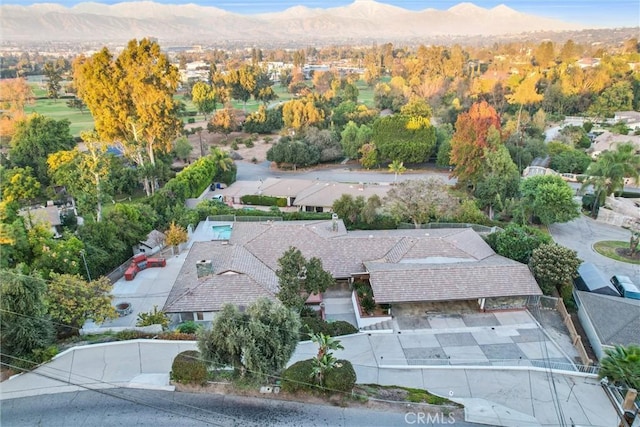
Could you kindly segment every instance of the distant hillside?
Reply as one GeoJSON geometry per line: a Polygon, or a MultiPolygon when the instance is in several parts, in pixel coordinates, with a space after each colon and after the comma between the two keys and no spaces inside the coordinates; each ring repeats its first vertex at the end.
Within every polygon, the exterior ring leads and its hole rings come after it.
{"type": "Polygon", "coordinates": [[[168,5],[145,1],[121,3],[111,5],[89,2],[67,8],[57,4],[45,3],[28,6],[0,5],[0,25],[3,39],[9,41],[120,41],[149,36],[172,42],[222,41],[229,42],[249,41],[278,42],[289,40],[305,41],[352,42],[369,40],[394,41],[447,36],[503,35],[537,31],[560,31],[582,29],[578,25],[518,12],[503,5],[487,10],[470,3],[461,3],[447,10],[428,9],[421,11],[413,11],[368,0],[357,0],[348,6],[323,9],[298,6],[277,13],[246,15],[232,13],[213,7],[204,7],[193,4],[183,5],[168,5]]]}

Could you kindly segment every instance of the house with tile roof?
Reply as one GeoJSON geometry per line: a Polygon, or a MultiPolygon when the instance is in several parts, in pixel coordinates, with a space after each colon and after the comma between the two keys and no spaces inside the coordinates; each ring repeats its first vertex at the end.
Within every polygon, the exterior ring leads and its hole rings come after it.
{"type": "Polygon", "coordinates": [[[627,346],[632,344],[640,345],[640,300],[599,294],[575,290],[574,295],[578,310],[578,316],[591,346],[598,359],[605,356],[604,350],[613,348],[617,345],[627,346]]]}
{"type": "Polygon", "coordinates": [[[348,194],[355,198],[361,196],[367,199],[372,196],[376,195],[383,198],[391,188],[389,185],[375,184],[364,184],[344,183],[329,181],[294,179],[268,178],[259,186],[259,194],[275,197],[280,197],[287,198],[288,206],[296,206],[300,211],[315,212],[331,212],[334,202],[344,194],[348,194]]]}
{"type": "Polygon", "coordinates": [[[177,316],[179,321],[194,320],[211,320],[226,302],[245,307],[260,297],[275,298],[279,289],[276,273],[279,257],[293,245],[307,258],[316,257],[322,260],[323,266],[337,281],[353,283],[355,278],[369,282],[376,304],[388,304],[393,308],[406,303],[437,303],[445,305],[452,301],[467,301],[479,310],[524,309],[528,297],[543,294],[527,266],[496,254],[474,230],[465,228],[459,229],[348,231],[340,219],[316,221],[235,222],[228,240],[221,241],[211,240],[193,243],[164,307],[165,312],[177,316]]]}

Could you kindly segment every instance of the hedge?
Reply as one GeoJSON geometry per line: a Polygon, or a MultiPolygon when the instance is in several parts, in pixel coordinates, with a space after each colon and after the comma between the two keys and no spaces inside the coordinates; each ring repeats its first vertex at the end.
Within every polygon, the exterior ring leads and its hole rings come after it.
{"type": "Polygon", "coordinates": [[[282,197],[277,197],[258,195],[245,195],[241,197],[241,201],[243,204],[263,206],[270,206],[287,207],[287,199],[282,197]]]}
{"type": "Polygon", "coordinates": [[[282,375],[282,390],[288,392],[294,393],[303,390],[311,390],[315,387],[312,385],[313,365],[313,359],[306,359],[295,363],[285,370],[282,375]]]}
{"type": "Polygon", "coordinates": [[[175,358],[173,362],[170,377],[175,382],[186,384],[192,383],[199,384],[203,384],[207,381],[208,375],[207,365],[200,359],[200,352],[191,350],[179,353],[175,358]]]}
{"type": "Polygon", "coordinates": [[[324,378],[325,383],[325,387],[331,391],[351,392],[356,383],[357,377],[352,365],[348,360],[338,360],[336,363],[336,367],[327,371],[324,378]]]}
{"type": "Polygon", "coordinates": [[[336,336],[353,334],[358,332],[357,328],[348,322],[339,320],[337,321],[328,322],[320,318],[311,316],[312,317],[302,317],[301,320],[302,324],[301,331],[301,340],[306,340],[310,339],[309,329],[313,333],[317,334],[320,333],[331,336],[336,336]]]}

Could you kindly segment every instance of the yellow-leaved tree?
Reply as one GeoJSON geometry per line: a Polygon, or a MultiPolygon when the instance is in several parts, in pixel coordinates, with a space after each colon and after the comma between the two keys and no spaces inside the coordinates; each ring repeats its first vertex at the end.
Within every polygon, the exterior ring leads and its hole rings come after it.
{"type": "Polygon", "coordinates": [[[161,52],[159,44],[146,38],[139,41],[134,39],[130,41],[117,58],[106,48],[88,58],[81,56],[74,62],[74,83],[79,97],[87,106],[94,118],[96,130],[101,141],[120,144],[126,156],[146,172],[142,182],[148,196],[155,190],[155,153],[169,151],[173,140],[177,137],[182,127],[182,123],[177,113],[177,104],[173,97],[177,89],[179,81],[179,70],[169,62],[169,58],[161,52]]]}
{"type": "Polygon", "coordinates": [[[88,318],[100,324],[106,320],[117,318],[117,314],[111,303],[111,297],[108,292],[111,288],[111,283],[109,279],[103,276],[95,280],[88,282],[79,275],[51,273],[51,278],[45,294],[45,302],[51,318],[60,325],[66,325],[74,330],[66,332],[77,333],[88,318]]]}
{"type": "Polygon", "coordinates": [[[175,252],[176,248],[182,243],[188,242],[188,234],[185,228],[172,222],[168,229],[165,233],[166,237],[165,241],[166,245],[171,246],[175,252]]]}

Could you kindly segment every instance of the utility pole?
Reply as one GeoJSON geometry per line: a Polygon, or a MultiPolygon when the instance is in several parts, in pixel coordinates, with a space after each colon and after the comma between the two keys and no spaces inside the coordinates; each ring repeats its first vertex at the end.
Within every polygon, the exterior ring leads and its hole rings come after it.
{"type": "Polygon", "coordinates": [[[88,267],[88,266],[85,255],[85,251],[83,250],[80,251],[83,260],[89,282],[91,282],[92,281],[88,267]]]}

